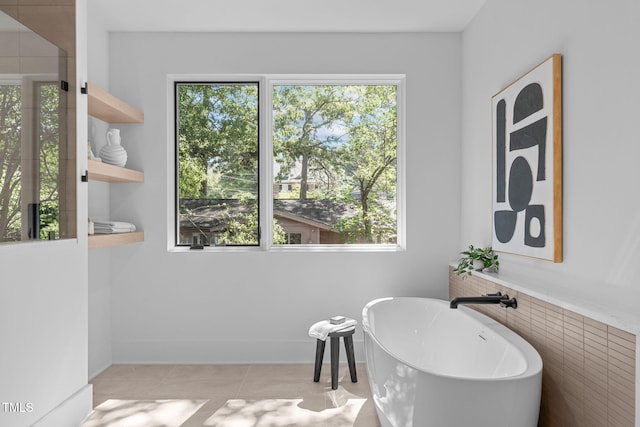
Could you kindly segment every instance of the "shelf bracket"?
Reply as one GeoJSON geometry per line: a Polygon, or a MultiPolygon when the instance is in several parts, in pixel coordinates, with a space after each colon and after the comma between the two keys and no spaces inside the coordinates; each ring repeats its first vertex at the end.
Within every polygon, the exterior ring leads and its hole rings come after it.
{"type": "Polygon", "coordinates": [[[60,83],[61,90],[68,92],[69,90],[69,83],[67,81],[63,80],[61,80],[60,83]]]}
{"type": "Polygon", "coordinates": [[[89,178],[88,180],[88,171],[84,171],[86,172],[81,176],[81,182],[88,182],[89,178]]]}
{"type": "Polygon", "coordinates": [[[84,94],[88,94],[88,84],[86,81],[83,87],[81,87],[81,93],[84,94]]]}

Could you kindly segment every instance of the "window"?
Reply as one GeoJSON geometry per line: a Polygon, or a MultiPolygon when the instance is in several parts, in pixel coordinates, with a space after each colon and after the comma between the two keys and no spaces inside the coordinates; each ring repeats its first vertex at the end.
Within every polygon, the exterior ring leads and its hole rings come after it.
{"type": "Polygon", "coordinates": [[[177,193],[177,226],[176,241],[178,245],[191,245],[196,242],[202,245],[243,245],[254,246],[259,244],[258,181],[258,149],[259,99],[258,82],[244,83],[190,83],[176,82],[175,86],[176,114],[177,193]]]}
{"type": "Polygon", "coordinates": [[[286,243],[289,244],[301,244],[302,242],[302,234],[300,233],[287,233],[286,236],[286,243]]]}
{"type": "Polygon", "coordinates": [[[402,76],[336,79],[331,77],[307,78],[272,78],[266,75],[255,82],[175,82],[176,118],[176,244],[186,246],[194,244],[225,246],[261,246],[265,248],[359,247],[396,249],[403,246],[402,165],[402,76]]]}

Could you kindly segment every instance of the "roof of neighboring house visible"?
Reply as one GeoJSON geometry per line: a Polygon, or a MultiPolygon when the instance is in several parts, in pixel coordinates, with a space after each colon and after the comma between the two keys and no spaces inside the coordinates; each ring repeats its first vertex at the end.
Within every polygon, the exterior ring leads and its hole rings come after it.
{"type": "MultiPolygon", "coordinates": [[[[340,219],[352,216],[357,212],[343,202],[331,200],[320,200],[276,199],[273,204],[274,216],[285,218],[330,230],[340,219]]],[[[249,213],[256,208],[252,205],[244,204],[236,199],[190,199],[186,200],[182,199],[180,204],[189,212],[180,214],[180,222],[181,228],[193,228],[214,231],[225,227],[230,216],[249,213]]]]}
{"type": "Polygon", "coordinates": [[[211,231],[217,231],[226,228],[230,216],[235,216],[239,214],[248,214],[254,210],[253,204],[245,204],[236,199],[183,199],[179,202],[186,212],[180,212],[180,228],[190,228],[211,231]]]}
{"type": "Polygon", "coordinates": [[[276,199],[274,202],[274,216],[278,216],[308,223],[315,226],[330,229],[341,219],[353,216],[356,212],[353,208],[342,202],[326,199],[322,200],[316,199],[307,200],[291,199],[276,199]]]}

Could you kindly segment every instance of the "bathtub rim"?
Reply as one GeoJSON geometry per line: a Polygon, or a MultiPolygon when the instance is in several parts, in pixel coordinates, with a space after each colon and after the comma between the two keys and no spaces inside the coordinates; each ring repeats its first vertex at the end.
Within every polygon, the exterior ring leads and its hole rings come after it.
{"type": "Polygon", "coordinates": [[[460,306],[456,309],[462,312],[498,334],[513,345],[525,360],[526,367],[520,374],[503,377],[470,377],[442,374],[416,365],[401,358],[391,351],[379,341],[371,330],[367,313],[370,308],[385,301],[396,300],[420,300],[433,301],[446,306],[448,310],[449,301],[435,298],[417,297],[383,297],[372,300],[365,305],[362,311],[362,327],[366,339],[370,339],[385,352],[398,361],[410,367],[426,374],[454,380],[492,382],[502,382],[528,378],[542,375],[543,361],[538,351],[524,338],[498,321],[484,314],[465,306],[460,306]]]}

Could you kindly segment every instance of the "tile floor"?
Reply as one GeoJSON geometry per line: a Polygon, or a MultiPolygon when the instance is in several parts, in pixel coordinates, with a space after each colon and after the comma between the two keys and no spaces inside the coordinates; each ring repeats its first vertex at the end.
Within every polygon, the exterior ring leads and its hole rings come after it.
{"type": "Polygon", "coordinates": [[[351,383],[347,366],[341,363],[338,390],[331,390],[330,365],[324,364],[320,383],[313,383],[313,364],[293,365],[113,365],[92,380],[94,395],[94,412],[81,427],[202,427],[256,427],[279,426],[314,427],[380,427],[372,401],[364,364],[357,364],[358,383],[351,383]]]}

